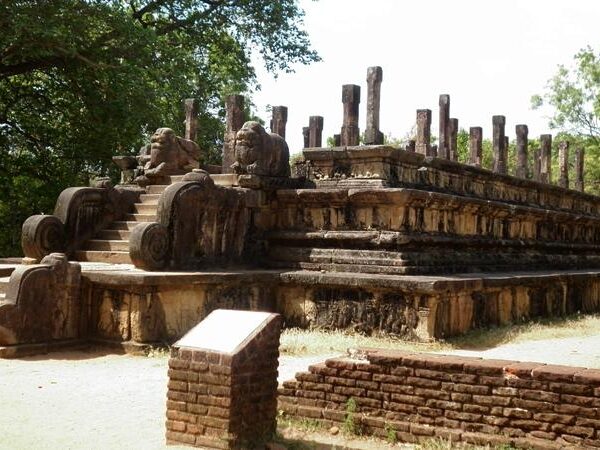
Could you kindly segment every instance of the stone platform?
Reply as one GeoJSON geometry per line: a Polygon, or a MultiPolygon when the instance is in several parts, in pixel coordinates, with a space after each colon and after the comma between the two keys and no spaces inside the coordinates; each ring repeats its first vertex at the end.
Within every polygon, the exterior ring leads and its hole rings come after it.
{"type": "Polygon", "coordinates": [[[368,333],[393,333],[407,338],[424,340],[445,338],[466,332],[474,328],[507,324],[542,317],[555,317],[578,312],[587,313],[600,311],[600,270],[546,271],[456,274],[447,276],[423,276],[277,270],[252,270],[185,272],[146,272],[129,265],[82,264],[82,300],[90,313],[85,319],[90,340],[121,345],[165,344],[174,342],[212,311],[221,308],[275,312],[283,315],[286,326],[317,327],[327,329],[348,329],[368,333]]]}

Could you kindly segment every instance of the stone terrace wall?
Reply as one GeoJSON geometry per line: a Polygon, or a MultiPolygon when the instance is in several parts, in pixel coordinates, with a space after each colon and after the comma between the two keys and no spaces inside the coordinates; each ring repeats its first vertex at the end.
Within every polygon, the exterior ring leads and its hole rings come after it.
{"type": "Polygon", "coordinates": [[[295,380],[285,382],[279,390],[279,409],[292,416],[315,419],[328,426],[351,421],[365,433],[387,437],[394,431],[399,440],[413,442],[435,437],[486,445],[511,444],[520,447],[541,449],[575,447],[600,448],[600,370],[533,363],[375,350],[365,350],[365,360],[331,359],[322,364],[310,366],[309,371],[298,373],[295,380]],[[356,411],[349,414],[349,400],[354,399],[356,411]]]}
{"type": "Polygon", "coordinates": [[[598,197],[553,185],[496,173],[489,170],[460,163],[441,158],[427,157],[421,154],[407,151],[389,146],[363,146],[357,147],[316,148],[304,149],[303,154],[307,164],[307,176],[320,188],[380,187],[409,187],[516,204],[522,204],[551,209],[559,209],[594,215],[600,214],[600,201],[598,197]]]}

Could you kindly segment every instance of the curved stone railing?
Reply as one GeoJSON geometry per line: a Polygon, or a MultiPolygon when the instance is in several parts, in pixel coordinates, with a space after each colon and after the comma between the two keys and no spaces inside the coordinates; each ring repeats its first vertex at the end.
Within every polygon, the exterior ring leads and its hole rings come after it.
{"type": "Polygon", "coordinates": [[[57,340],[75,339],[79,337],[80,304],[79,300],[80,266],[76,263],[69,263],[64,254],[54,253],[43,258],[40,264],[18,266],[11,275],[6,296],[0,303],[0,346],[10,346],[41,343],[57,340]]]}
{"type": "Polygon", "coordinates": [[[136,267],[146,270],[159,270],[165,268],[181,269],[205,267],[212,264],[221,264],[239,262],[243,255],[250,218],[250,213],[246,203],[247,190],[216,186],[207,172],[198,170],[184,175],[183,181],[174,183],[163,192],[158,202],[157,222],[143,223],[133,229],[130,238],[130,257],[136,267]]]}
{"type": "Polygon", "coordinates": [[[113,188],[109,179],[100,179],[95,182],[93,187],[76,187],[68,188],[62,191],[57,201],[53,215],[35,215],[28,218],[24,223],[22,229],[22,248],[25,256],[39,261],[44,257],[54,252],[62,252],[70,256],[87,240],[91,238],[99,231],[115,220],[119,220],[124,214],[128,213],[139,196],[139,191],[123,188],[113,188]]]}

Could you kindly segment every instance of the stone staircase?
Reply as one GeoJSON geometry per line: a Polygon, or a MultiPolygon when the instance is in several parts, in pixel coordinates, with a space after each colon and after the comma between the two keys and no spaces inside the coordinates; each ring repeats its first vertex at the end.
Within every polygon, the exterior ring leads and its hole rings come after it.
{"type": "MultiPolygon", "coordinates": [[[[120,264],[132,264],[129,254],[129,237],[132,229],[140,223],[156,221],[158,200],[168,185],[151,185],[146,188],[146,193],[140,196],[140,202],[134,204],[133,211],[125,216],[124,220],[111,223],[108,228],[101,230],[94,238],[87,241],[81,249],[75,252],[75,260],[82,262],[90,262],[120,264]]],[[[211,175],[217,185],[226,186],[233,186],[235,182],[234,177],[228,174],[211,175]]],[[[184,175],[170,176],[170,184],[180,181],[184,175]]]]}
{"type": "Polygon", "coordinates": [[[11,273],[12,273],[15,267],[14,265],[8,265],[0,264],[0,305],[5,298],[6,294],[11,273]]]}

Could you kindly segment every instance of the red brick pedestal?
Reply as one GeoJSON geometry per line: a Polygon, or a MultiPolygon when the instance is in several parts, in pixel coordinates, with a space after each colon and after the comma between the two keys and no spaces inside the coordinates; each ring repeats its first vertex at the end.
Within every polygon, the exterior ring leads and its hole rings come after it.
{"type": "Polygon", "coordinates": [[[216,310],[173,346],[169,363],[169,374],[166,431],[167,444],[185,444],[202,448],[217,449],[257,448],[274,434],[276,428],[278,348],[282,321],[278,314],[240,311],[216,310]]]}

